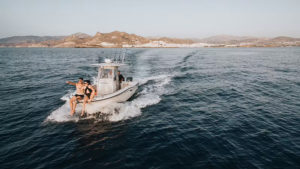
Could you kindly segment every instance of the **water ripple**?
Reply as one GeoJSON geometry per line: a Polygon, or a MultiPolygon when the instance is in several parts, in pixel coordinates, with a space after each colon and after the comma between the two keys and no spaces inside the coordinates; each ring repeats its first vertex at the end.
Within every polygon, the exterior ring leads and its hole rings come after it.
{"type": "Polygon", "coordinates": [[[109,118],[96,118],[80,119],[76,116],[72,118],[68,115],[66,99],[75,89],[64,84],[66,80],[74,81],[80,76],[92,79],[96,76],[96,71],[88,65],[98,61],[99,57],[105,57],[109,53],[113,53],[115,49],[24,49],[0,48],[0,66],[1,72],[0,93],[3,99],[0,103],[0,144],[0,168],[193,168],[299,168],[300,94],[300,71],[299,48],[288,48],[192,49],[128,49],[127,67],[122,68],[123,75],[134,77],[140,84],[137,94],[125,104],[110,105],[111,108],[119,108],[117,113],[112,111],[109,118]]]}

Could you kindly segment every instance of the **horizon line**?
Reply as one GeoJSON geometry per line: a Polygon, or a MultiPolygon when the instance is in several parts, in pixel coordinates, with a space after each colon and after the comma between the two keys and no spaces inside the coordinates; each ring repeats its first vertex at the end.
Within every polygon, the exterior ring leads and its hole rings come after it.
{"type": "Polygon", "coordinates": [[[268,38],[285,37],[296,38],[300,38],[300,36],[293,36],[283,35],[269,36],[265,36],[247,35],[242,35],[224,34],[219,34],[211,35],[203,37],[198,37],[196,36],[192,37],[188,36],[184,37],[173,36],[169,36],[161,35],[163,36],[157,35],[142,35],[140,34],[116,30],[108,32],[103,32],[97,31],[96,33],[92,34],[81,32],[77,32],[65,35],[44,35],[36,35],[32,34],[24,35],[14,35],[2,37],[0,37],[0,39],[2,39],[14,37],[20,37],[31,36],[44,37],[51,36],[49,37],[60,36],[69,36],[80,33],[89,35],[90,36],[94,36],[98,33],[103,33],[105,34],[115,32],[121,32],[129,34],[133,34],[147,38],[167,38],[186,39],[204,39],[212,37],[221,36],[241,37],[260,38],[268,38]]]}

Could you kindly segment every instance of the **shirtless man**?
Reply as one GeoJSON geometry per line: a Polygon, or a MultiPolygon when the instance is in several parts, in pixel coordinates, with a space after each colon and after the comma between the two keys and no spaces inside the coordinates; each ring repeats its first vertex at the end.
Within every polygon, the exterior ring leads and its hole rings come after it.
{"type": "Polygon", "coordinates": [[[73,116],[75,112],[75,110],[77,103],[78,100],[82,100],[84,97],[84,87],[83,78],[79,78],[78,82],[76,83],[68,81],[65,83],[76,86],[76,92],[75,96],[73,96],[70,100],[70,115],[73,116]]]}

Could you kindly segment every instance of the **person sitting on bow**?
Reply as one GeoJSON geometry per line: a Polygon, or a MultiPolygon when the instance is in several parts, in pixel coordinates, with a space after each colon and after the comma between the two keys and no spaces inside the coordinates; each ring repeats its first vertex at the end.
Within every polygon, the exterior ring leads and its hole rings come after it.
{"type": "Polygon", "coordinates": [[[84,93],[83,106],[81,114],[81,116],[83,116],[85,111],[86,103],[91,103],[96,94],[96,89],[91,85],[90,80],[85,80],[84,83],[84,93]]]}

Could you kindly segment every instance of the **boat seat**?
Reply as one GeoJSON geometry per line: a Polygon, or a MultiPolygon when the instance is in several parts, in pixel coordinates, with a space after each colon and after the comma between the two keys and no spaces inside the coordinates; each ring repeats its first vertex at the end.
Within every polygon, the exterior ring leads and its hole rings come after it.
{"type": "Polygon", "coordinates": [[[132,81],[134,79],[131,77],[127,77],[126,79],[127,83],[128,81],[132,81]]]}

